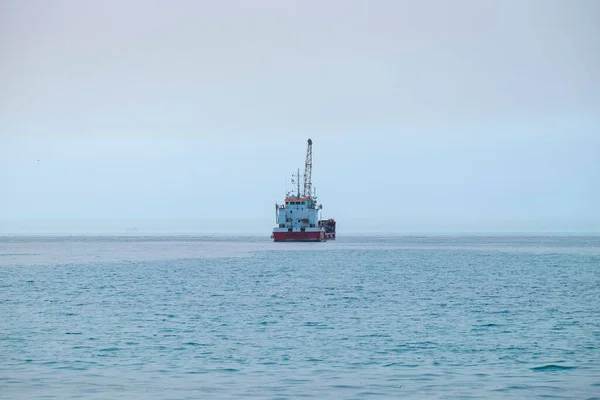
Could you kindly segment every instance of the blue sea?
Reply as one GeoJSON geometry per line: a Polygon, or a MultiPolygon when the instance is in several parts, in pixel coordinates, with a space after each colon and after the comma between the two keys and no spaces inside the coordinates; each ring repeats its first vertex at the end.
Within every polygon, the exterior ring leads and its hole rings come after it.
{"type": "Polygon", "coordinates": [[[600,399],[600,236],[553,236],[409,236],[343,237],[327,243],[273,243],[266,237],[202,236],[56,236],[0,237],[0,399],[251,399],[369,399],[373,398],[448,399],[600,399]]]}

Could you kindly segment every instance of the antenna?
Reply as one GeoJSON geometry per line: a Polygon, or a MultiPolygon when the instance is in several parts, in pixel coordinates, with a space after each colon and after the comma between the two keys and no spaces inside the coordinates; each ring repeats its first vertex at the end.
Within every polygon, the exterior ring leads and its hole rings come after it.
{"type": "Polygon", "coordinates": [[[299,170],[298,168],[297,175],[297,196],[299,199],[300,195],[300,181],[299,170]]]}
{"type": "Polygon", "coordinates": [[[292,187],[290,191],[290,196],[288,197],[293,197],[293,190],[296,183],[296,179],[295,177],[296,175],[292,173],[292,176],[291,181],[292,187]]]}

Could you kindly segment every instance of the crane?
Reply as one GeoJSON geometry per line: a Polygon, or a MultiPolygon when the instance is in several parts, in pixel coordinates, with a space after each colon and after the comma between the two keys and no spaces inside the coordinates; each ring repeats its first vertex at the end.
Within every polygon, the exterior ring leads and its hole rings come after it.
{"type": "Polygon", "coordinates": [[[309,137],[308,141],[305,165],[304,177],[303,182],[304,180],[304,197],[308,198],[312,198],[312,181],[311,183],[312,177],[312,141],[309,137]]]}

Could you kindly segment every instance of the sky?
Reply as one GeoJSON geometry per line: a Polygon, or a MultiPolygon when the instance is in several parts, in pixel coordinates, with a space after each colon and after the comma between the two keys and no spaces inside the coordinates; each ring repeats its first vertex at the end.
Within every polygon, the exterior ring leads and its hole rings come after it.
{"type": "Polygon", "coordinates": [[[307,139],[313,139],[313,178],[325,217],[335,217],[340,233],[600,232],[600,3],[594,0],[320,1],[65,1],[1,0],[0,5],[0,232],[245,232],[269,234],[275,220],[274,204],[283,200],[292,173],[303,166],[307,139]]]}

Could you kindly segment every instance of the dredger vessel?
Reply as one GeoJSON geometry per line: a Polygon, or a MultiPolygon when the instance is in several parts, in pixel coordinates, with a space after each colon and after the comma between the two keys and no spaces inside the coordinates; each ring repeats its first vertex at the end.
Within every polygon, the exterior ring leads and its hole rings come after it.
{"type": "Polygon", "coordinates": [[[325,219],[321,217],[323,206],[317,203],[317,197],[313,190],[312,181],[312,140],[308,138],[304,175],[300,177],[300,169],[292,177],[292,191],[286,193],[284,204],[276,204],[276,224],[271,237],[274,242],[318,242],[336,239],[336,222],[333,218],[325,219]]]}

